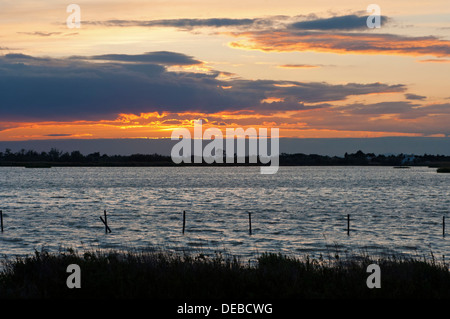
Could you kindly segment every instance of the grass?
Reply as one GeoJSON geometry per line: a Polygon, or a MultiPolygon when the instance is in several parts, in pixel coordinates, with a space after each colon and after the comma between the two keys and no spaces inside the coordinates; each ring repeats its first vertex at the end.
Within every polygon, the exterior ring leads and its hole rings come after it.
{"type": "Polygon", "coordinates": [[[279,254],[268,253],[260,255],[255,264],[244,263],[235,257],[225,257],[219,253],[214,256],[178,254],[160,251],[152,252],[124,252],[110,251],[106,252],[94,251],[80,254],[70,249],[59,253],[37,252],[32,256],[4,261],[4,268],[0,275],[0,298],[20,299],[25,298],[39,299],[46,298],[71,299],[75,298],[92,299],[110,298],[125,299],[214,299],[218,300],[223,298],[250,299],[371,298],[450,298],[450,275],[447,265],[438,263],[434,260],[404,259],[393,257],[374,260],[366,255],[356,259],[343,259],[336,256],[326,258],[295,257],[279,254]],[[65,281],[69,275],[66,271],[68,264],[78,264],[81,269],[81,289],[68,289],[65,281]],[[366,284],[367,277],[371,274],[366,272],[367,265],[377,263],[381,269],[381,289],[369,289],[366,284]]]}

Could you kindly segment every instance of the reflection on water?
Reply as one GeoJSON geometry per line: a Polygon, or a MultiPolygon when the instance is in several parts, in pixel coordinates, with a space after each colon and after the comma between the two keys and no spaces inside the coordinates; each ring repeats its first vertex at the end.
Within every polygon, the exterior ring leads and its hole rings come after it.
{"type": "Polygon", "coordinates": [[[0,234],[1,255],[27,255],[42,247],[53,251],[65,246],[80,249],[113,248],[117,249],[159,247],[177,250],[200,250],[222,251],[246,257],[269,251],[315,255],[338,251],[342,254],[366,251],[372,254],[391,253],[402,253],[422,256],[433,252],[436,256],[449,255],[450,229],[448,237],[442,237],[442,217],[447,216],[450,202],[450,174],[437,174],[433,168],[413,168],[406,170],[398,170],[391,167],[281,167],[278,173],[273,175],[260,175],[258,167],[230,167],[172,168],[151,167],[147,168],[58,168],[46,169],[0,168],[0,207],[3,211],[4,232],[0,234]],[[108,212],[108,222],[113,233],[105,234],[100,217],[106,208],[108,212]],[[182,211],[186,210],[186,233],[182,235],[182,211]],[[252,213],[252,237],[248,232],[248,212],[252,213]],[[347,236],[347,214],[351,215],[350,236],[347,236]]]}

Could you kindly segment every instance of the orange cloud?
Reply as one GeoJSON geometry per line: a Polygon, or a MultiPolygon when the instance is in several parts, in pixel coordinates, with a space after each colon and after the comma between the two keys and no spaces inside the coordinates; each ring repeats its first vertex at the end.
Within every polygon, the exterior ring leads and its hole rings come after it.
{"type": "MultiPolygon", "coordinates": [[[[222,111],[214,113],[192,112],[185,112],[175,113],[167,112],[161,113],[155,112],[136,114],[121,114],[114,120],[88,121],[74,121],[60,122],[52,121],[42,122],[0,123],[0,141],[13,141],[35,139],[76,139],[127,138],[170,138],[172,130],[181,127],[193,129],[193,120],[203,119],[203,128],[213,127],[224,128],[241,128],[279,127],[281,137],[356,137],[407,136],[429,136],[437,134],[446,135],[450,134],[448,126],[450,119],[450,104],[446,103],[436,104],[430,104],[419,106],[418,102],[383,102],[371,104],[350,104],[341,106],[331,105],[323,108],[262,113],[255,110],[222,111]]],[[[269,98],[267,102],[276,103],[269,98]]]]}
{"type": "Polygon", "coordinates": [[[284,102],[284,98],[270,97],[267,98],[262,100],[261,99],[261,103],[268,103],[270,104],[276,102],[284,102]]]}
{"type": "Polygon", "coordinates": [[[445,57],[450,56],[450,41],[446,40],[441,40],[433,36],[421,37],[412,37],[389,34],[342,32],[324,32],[320,31],[316,32],[291,30],[273,32],[261,31],[234,33],[230,33],[236,37],[245,38],[228,44],[233,48],[251,50],[258,50],[266,52],[273,52],[311,51],[320,52],[366,54],[377,54],[400,55],[415,56],[432,55],[438,57],[445,57]]]}
{"type": "Polygon", "coordinates": [[[428,59],[424,60],[419,60],[416,62],[425,63],[450,63],[450,59],[428,59]]]}

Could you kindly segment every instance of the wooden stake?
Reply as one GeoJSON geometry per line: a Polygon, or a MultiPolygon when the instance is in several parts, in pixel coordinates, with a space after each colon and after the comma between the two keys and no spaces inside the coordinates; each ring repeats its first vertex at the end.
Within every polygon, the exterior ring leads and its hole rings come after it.
{"type": "Polygon", "coordinates": [[[445,237],[445,216],[443,216],[443,221],[442,225],[443,229],[442,232],[443,230],[443,237],[445,237]]]}
{"type": "Polygon", "coordinates": [[[1,209],[0,212],[0,220],[1,228],[1,232],[3,232],[3,214],[1,209]]]}
{"type": "Polygon", "coordinates": [[[101,215],[100,217],[101,221],[105,224],[105,233],[109,232],[110,234],[111,232],[111,230],[101,215]]]}
{"type": "Polygon", "coordinates": [[[185,225],[186,217],[186,213],[187,212],[183,211],[183,225],[182,232],[184,235],[185,231],[185,225]]]}
{"type": "Polygon", "coordinates": [[[251,217],[251,213],[250,212],[248,213],[249,217],[249,235],[252,235],[252,230],[251,217]]]}
{"type": "Polygon", "coordinates": [[[347,214],[347,234],[349,237],[350,233],[350,214],[347,214]]]}
{"type": "Polygon", "coordinates": [[[104,224],[105,226],[105,233],[109,233],[107,232],[111,233],[111,229],[108,227],[107,222],[107,217],[106,210],[104,210],[104,220],[100,215],[100,218],[104,224]]]}
{"type": "Polygon", "coordinates": [[[105,226],[105,233],[109,232],[108,231],[107,219],[107,215],[106,210],[104,210],[104,214],[105,226]]]}

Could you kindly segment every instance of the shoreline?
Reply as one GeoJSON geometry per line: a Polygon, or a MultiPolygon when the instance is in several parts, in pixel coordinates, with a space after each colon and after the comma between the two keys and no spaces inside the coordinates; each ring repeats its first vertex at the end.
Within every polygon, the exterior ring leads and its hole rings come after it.
{"type": "MultiPolygon", "coordinates": [[[[55,166],[88,167],[92,166],[101,167],[170,166],[170,167],[201,166],[227,167],[234,166],[269,166],[271,163],[262,163],[261,159],[256,159],[254,163],[248,155],[233,154],[231,163],[226,156],[216,158],[210,163],[203,158],[196,155],[191,155],[187,164],[185,159],[180,164],[175,164],[171,156],[156,154],[109,155],[97,152],[85,155],[78,151],[63,152],[53,148],[48,152],[38,152],[30,150],[13,153],[8,149],[0,153],[0,166],[55,166]]],[[[277,155],[278,161],[277,166],[387,166],[400,167],[415,166],[446,167],[450,166],[450,156],[425,154],[421,155],[413,154],[406,154],[388,155],[359,152],[350,154],[346,153],[343,157],[312,154],[295,153],[291,154],[283,153],[277,155]]]]}
{"type": "MultiPolygon", "coordinates": [[[[0,167],[17,167],[32,168],[75,167],[73,168],[80,167],[126,167],[172,167],[176,168],[181,167],[253,167],[270,166],[269,164],[247,163],[222,163],[224,164],[213,163],[209,164],[205,163],[182,163],[178,164],[166,162],[162,163],[64,163],[42,162],[35,162],[25,163],[21,162],[19,163],[0,163],[0,167]]],[[[280,163],[278,167],[385,167],[397,169],[404,169],[417,167],[426,168],[431,168],[440,169],[438,168],[448,169],[447,166],[424,164],[416,164],[405,166],[401,166],[386,164],[284,164],[280,163]]]]}

